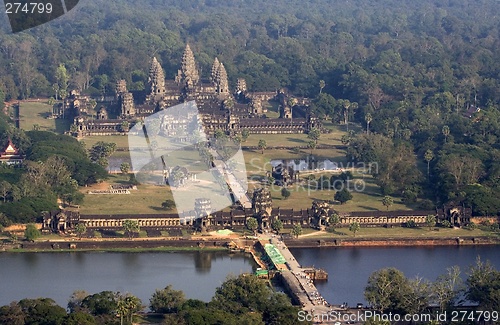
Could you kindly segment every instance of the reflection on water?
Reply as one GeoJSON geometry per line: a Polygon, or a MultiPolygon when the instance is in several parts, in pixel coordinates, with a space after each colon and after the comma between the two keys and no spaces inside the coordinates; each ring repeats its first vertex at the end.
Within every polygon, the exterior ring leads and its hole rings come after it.
{"type": "Polygon", "coordinates": [[[317,161],[313,159],[279,159],[271,160],[271,164],[273,168],[281,164],[285,165],[285,166],[293,168],[294,171],[304,171],[325,170],[329,170],[334,171],[338,169],[338,164],[328,159],[320,160],[317,161]]]}
{"type": "Polygon", "coordinates": [[[435,281],[438,276],[445,273],[447,268],[458,265],[461,269],[464,278],[469,267],[475,263],[477,256],[480,256],[483,261],[490,260],[496,269],[500,271],[500,260],[497,246],[473,246],[459,247],[452,246],[448,247],[393,247],[381,248],[377,247],[367,248],[319,248],[290,249],[301,265],[318,267],[326,270],[329,274],[329,281],[316,283],[318,290],[329,303],[340,304],[347,301],[352,305],[361,302],[365,302],[363,294],[370,274],[382,268],[393,267],[401,270],[409,279],[418,275],[431,281],[435,281]]]}
{"type": "Polygon", "coordinates": [[[203,274],[209,272],[210,272],[212,262],[212,258],[215,256],[214,252],[201,252],[199,251],[194,253],[194,259],[196,272],[199,274],[203,274]]]}
{"type": "Polygon", "coordinates": [[[161,289],[170,284],[177,290],[183,290],[187,297],[207,301],[211,300],[212,296],[229,274],[249,273],[255,271],[255,265],[250,256],[241,254],[229,254],[225,252],[211,252],[198,251],[194,252],[165,252],[131,253],[76,252],[66,253],[0,253],[0,260],[2,280],[0,284],[0,306],[8,304],[12,301],[27,298],[48,297],[53,299],[62,306],[66,306],[68,299],[75,290],[84,290],[90,293],[95,293],[106,290],[132,293],[140,298],[144,304],[148,304],[149,299],[156,289],[161,289]]]}

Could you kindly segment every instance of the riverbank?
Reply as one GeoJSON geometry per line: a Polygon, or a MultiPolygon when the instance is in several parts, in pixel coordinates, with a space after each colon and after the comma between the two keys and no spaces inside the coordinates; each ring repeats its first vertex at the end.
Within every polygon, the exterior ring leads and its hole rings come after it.
{"type": "Polygon", "coordinates": [[[229,250],[231,246],[229,240],[210,240],[176,239],[134,240],[117,239],[115,240],[53,240],[29,242],[24,242],[17,244],[0,246],[0,250],[11,252],[60,252],[83,251],[100,251],[123,252],[171,251],[195,251],[199,250],[208,251],[212,251],[229,250]]]}
{"type": "MultiPolygon", "coordinates": [[[[229,238],[223,239],[219,238],[189,239],[141,239],[129,240],[125,239],[61,240],[53,240],[30,242],[23,242],[16,244],[0,246],[0,251],[17,252],[56,252],[89,251],[132,252],[165,251],[199,251],[241,250],[253,246],[255,240],[229,238]],[[238,247],[234,247],[236,240],[238,247]]],[[[397,247],[420,246],[462,246],[485,245],[500,245],[500,237],[488,236],[444,237],[440,238],[432,237],[424,238],[420,237],[396,238],[389,237],[383,238],[378,237],[374,238],[364,237],[339,238],[307,237],[299,238],[285,238],[284,240],[287,246],[294,248],[351,247],[397,247]]]]}
{"type": "Polygon", "coordinates": [[[284,240],[288,247],[293,248],[338,247],[397,247],[420,246],[463,246],[486,245],[500,245],[500,237],[483,236],[481,237],[474,236],[476,237],[449,237],[437,238],[433,237],[425,238],[420,237],[408,238],[348,238],[344,239],[334,238],[303,238],[284,240]]]}

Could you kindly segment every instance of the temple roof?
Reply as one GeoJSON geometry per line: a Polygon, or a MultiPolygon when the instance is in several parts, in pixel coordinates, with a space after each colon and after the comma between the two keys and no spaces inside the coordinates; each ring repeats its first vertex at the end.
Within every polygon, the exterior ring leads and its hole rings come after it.
{"type": "Polygon", "coordinates": [[[5,147],[5,149],[0,152],[0,155],[9,154],[17,154],[19,153],[18,150],[12,142],[10,138],[8,139],[8,143],[5,147]]]}

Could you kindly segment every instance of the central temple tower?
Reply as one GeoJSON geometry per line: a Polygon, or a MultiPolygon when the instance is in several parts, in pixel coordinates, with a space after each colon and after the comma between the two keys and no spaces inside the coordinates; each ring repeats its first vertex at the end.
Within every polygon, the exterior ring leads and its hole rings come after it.
{"type": "Polygon", "coordinates": [[[196,62],[192,51],[188,43],[187,44],[182,57],[181,69],[179,70],[175,80],[177,83],[181,83],[189,88],[193,87],[199,83],[200,79],[199,73],[196,66],[196,62]]]}

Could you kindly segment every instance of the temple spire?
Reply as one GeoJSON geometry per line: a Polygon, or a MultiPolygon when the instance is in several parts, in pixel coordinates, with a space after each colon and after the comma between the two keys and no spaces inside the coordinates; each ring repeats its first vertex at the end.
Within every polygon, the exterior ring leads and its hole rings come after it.
{"type": "Polygon", "coordinates": [[[185,83],[189,86],[195,85],[199,82],[200,76],[199,78],[199,73],[196,67],[196,62],[193,53],[188,43],[182,57],[181,69],[178,73],[178,77],[177,80],[185,83]]]}
{"type": "Polygon", "coordinates": [[[160,64],[155,57],[153,57],[150,69],[148,82],[149,82],[150,91],[150,95],[156,96],[161,95],[165,93],[165,79],[164,72],[160,64]]]}
{"type": "Polygon", "coordinates": [[[211,70],[211,73],[210,80],[215,83],[216,81],[216,79],[217,73],[219,69],[220,63],[217,57],[215,57],[211,70]]]}
{"type": "Polygon", "coordinates": [[[216,79],[217,93],[220,95],[225,95],[225,96],[229,94],[229,89],[227,72],[222,62],[220,64],[216,74],[216,79]]]}

